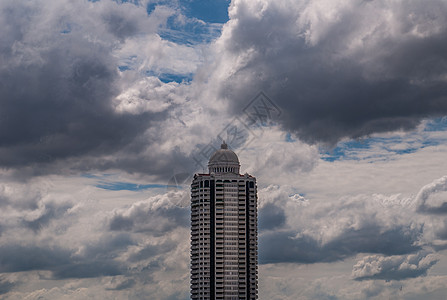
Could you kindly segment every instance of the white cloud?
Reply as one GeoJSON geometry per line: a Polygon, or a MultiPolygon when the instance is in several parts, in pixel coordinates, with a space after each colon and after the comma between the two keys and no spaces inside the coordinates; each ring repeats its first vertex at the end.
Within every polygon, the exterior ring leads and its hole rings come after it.
{"type": "Polygon", "coordinates": [[[416,197],[418,206],[418,208],[421,212],[436,213],[446,213],[446,207],[447,203],[443,197],[441,204],[437,206],[431,205],[427,203],[431,197],[437,193],[443,192],[447,192],[447,176],[445,176],[425,186],[421,189],[416,197]]]}
{"type": "Polygon", "coordinates": [[[373,279],[400,280],[413,277],[417,277],[425,275],[430,268],[439,261],[439,256],[432,253],[424,253],[420,252],[420,253],[401,256],[390,256],[386,257],[378,255],[368,256],[359,261],[353,266],[352,275],[356,280],[373,279]]]}
{"type": "Polygon", "coordinates": [[[116,97],[114,101],[115,110],[120,113],[140,114],[146,112],[161,112],[167,110],[175,102],[175,98],[179,96],[174,93],[178,87],[178,84],[174,83],[163,84],[157,77],[149,77],[147,78],[139,79],[129,88],[116,97]]]}

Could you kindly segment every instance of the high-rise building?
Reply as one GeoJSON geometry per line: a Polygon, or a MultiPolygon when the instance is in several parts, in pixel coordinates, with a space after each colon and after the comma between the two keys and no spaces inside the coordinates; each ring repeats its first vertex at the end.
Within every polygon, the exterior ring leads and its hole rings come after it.
{"type": "Polygon", "coordinates": [[[220,149],[211,156],[208,166],[209,174],[196,174],[191,185],[191,299],[211,299],[233,300],[240,299],[257,299],[257,258],[257,201],[256,178],[248,174],[239,175],[240,166],[238,156],[223,142],[220,149]]]}

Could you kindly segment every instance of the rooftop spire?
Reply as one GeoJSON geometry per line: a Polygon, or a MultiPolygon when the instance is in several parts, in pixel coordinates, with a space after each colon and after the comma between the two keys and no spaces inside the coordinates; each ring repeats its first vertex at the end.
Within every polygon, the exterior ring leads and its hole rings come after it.
{"type": "Polygon", "coordinates": [[[228,149],[228,145],[224,142],[226,141],[224,139],[221,145],[221,149],[228,149]]]}

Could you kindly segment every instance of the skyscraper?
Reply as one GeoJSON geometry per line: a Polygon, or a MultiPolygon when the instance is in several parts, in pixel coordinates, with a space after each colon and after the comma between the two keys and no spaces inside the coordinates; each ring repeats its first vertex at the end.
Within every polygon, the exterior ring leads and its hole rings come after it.
{"type": "Polygon", "coordinates": [[[257,201],[256,178],[248,174],[239,175],[240,166],[238,156],[223,142],[220,149],[211,156],[208,166],[209,174],[196,174],[191,185],[191,299],[220,299],[225,300],[248,299],[257,299],[257,201]]]}

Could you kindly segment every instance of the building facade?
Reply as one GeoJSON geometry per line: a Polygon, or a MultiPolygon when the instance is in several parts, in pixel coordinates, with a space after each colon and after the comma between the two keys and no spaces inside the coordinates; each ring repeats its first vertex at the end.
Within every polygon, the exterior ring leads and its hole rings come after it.
{"type": "Polygon", "coordinates": [[[191,300],[220,299],[224,300],[251,299],[257,299],[258,280],[257,262],[258,258],[257,249],[257,201],[256,178],[247,174],[239,175],[240,165],[237,155],[229,149],[225,143],[211,156],[208,166],[209,174],[196,174],[191,185],[191,300]]]}

